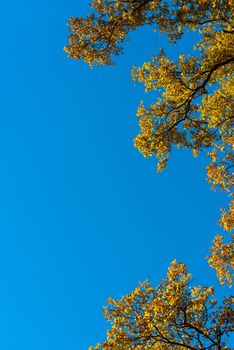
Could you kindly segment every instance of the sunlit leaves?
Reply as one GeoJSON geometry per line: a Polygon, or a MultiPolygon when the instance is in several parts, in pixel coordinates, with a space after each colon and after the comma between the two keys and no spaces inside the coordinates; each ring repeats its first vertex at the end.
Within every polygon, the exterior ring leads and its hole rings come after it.
{"type": "Polygon", "coordinates": [[[234,202],[233,199],[230,203],[229,211],[223,209],[222,212],[221,219],[219,220],[219,224],[230,236],[225,241],[223,236],[219,235],[216,236],[213,241],[213,244],[210,250],[211,251],[208,260],[211,266],[216,269],[216,272],[221,284],[228,283],[231,287],[234,274],[234,234],[231,234],[234,228],[234,202]]]}
{"type": "Polygon", "coordinates": [[[119,300],[108,299],[109,306],[104,308],[104,313],[105,317],[111,324],[111,329],[107,331],[107,340],[91,349],[115,350],[120,349],[135,349],[139,350],[156,349],[197,349],[231,349],[225,346],[227,339],[233,327],[234,315],[232,307],[232,298],[226,298],[221,305],[218,305],[214,297],[214,289],[211,287],[191,286],[191,276],[188,272],[184,264],[173,261],[170,266],[166,277],[156,288],[152,287],[148,281],[139,284],[139,286],[129,294],[119,300]]]}
{"type": "MultiPolygon", "coordinates": [[[[210,161],[206,168],[208,181],[213,189],[225,191],[230,195],[234,182],[233,170],[234,166],[234,138],[233,134],[234,110],[234,0],[228,0],[163,0],[94,0],[91,4],[93,12],[85,18],[71,18],[69,24],[69,41],[65,49],[69,57],[83,60],[91,66],[113,65],[113,57],[123,53],[123,44],[127,42],[129,32],[143,25],[151,25],[153,30],[167,34],[169,40],[175,44],[186,31],[196,30],[198,40],[190,55],[179,55],[177,61],[171,60],[162,49],[140,67],[132,67],[132,77],[134,82],[143,84],[146,92],[154,91],[157,97],[151,104],[140,103],[137,113],[140,131],[133,142],[135,146],[145,157],[156,156],[158,172],[163,170],[174,147],[190,149],[195,157],[205,151],[210,161]]],[[[213,288],[190,286],[190,276],[184,264],[173,261],[166,277],[155,289],[147,282],[141,284],[128,295],[119,300],[109,299],[109,306],[103,309],[105,317],[111,324],[111,328],[107,333],[107,339],[102,344],[98,344],[92,349],[115,350],[140,350],[155,349],[159,350],[190,349],[194,350],[229,349],[226,340],[234,325],[233,304],[233,297],[227,298],[218,306],[213,296],[214,292],[213,288]]],[[[221,284],[232,285],[234,262],[234,236],[232,232],[234,224],[234,202],[231,200],[229,210],[223,209],[219,224],[226,233],[227,238],[219,234],[214,238],[208,259],[210,266],[214,268],[221,284]]]]}
{"type": "Polygon", "coordinates": [[[210,250],[211,250],[211,255],[208,260],[211,267],[215,268],[216,270],[217,276],[219,279],[221,284],[225,284],[226,283],[230,285],[231,287],[232,283],[232,282],[234,267],[233,250],[234,252],[234,235],[232,235],[230,242],[226,243],[225,243],[222,235],[216,235],[213,241],[213,244],[210,250]]]}
{"type": "MultiPolygon", "coordinates": [[[[137,116],[139,120],[140,133],[134,140],[135,147],[146,157],[155,156],[157,160],[157,167],[159,172],[165,168],[171,152],[174,147],[191,149],[194,156],[198,156],[200,152],[206,152],[211,162],[207,166],[207,178],[213,189],[226,190],[229,194],[234,184],[233,167],[234,156],[233,152],[234,142],[233,136],[234,108],[234,79],[233,75],[234,67],[234,0],[217,0],[213,1],[203,0],[175,0],[171,1],[153,0],[94,0],[91,4],[93,12],[85,18],[71,18],[69,24],[70,33],[69,42],[65,50],[71,58],[82,59],[91,66],[96,65],[113,64],[113,57],[123,52],[123,43],[127,41],[128,33],[143,25],[151,25],[153,29],[167,34],[170,41],[175,43],[181,38],[185,31],[196,30],[200,39],[195,46],[196,53],[190,56],[180,55],[176,63],[167,57],[163,50],[149,62],[145,62],[142,67],[133,67],[132,74],[133,80],[144,85],[146,92],[156,91],[159,97],[147,107],[142,101],[138,109],[137,116]]],[[[210,259],[211,266],[217,269],[226,254],[217,251],[218,241],[224,249],[221,239],[218,235],[211,250],[216,255],[215,261],[210,259]]],[[[227,264],[230,259],[225,258],[223,272],[228,271],[227,264]]],[[[230,274],[221,281],[230,281],[230,274]]]]}
{"type": "Polygon", "coordinates": [[[217,28],[224,27],[227,31],[233,29],[229,23],[232,17],[233,4],[232,0],[227,1],[221,0],[214,1],[194,0],[189,0],[185,1],[181,0],[174,1],[150,0],[93,0],[91,6],[93,9],[93,13],[84,19],[80,18],[71,18],[69,24],[70,31],[69,42],[65,49],[69,56],[78,59],[82,59],[91,65],[96,64],[112,64],[112,57],[118,55],[122,52],[123,44],[127,39],[128,32],[135,29],[140,26],[148,24],[162,32],[167,33],[170,40],[174,42],[180,38],[183,34],[184,29],[190,29],[194,30],[198,29],[205,24],[207,26],[212,25],[217,28]]]}

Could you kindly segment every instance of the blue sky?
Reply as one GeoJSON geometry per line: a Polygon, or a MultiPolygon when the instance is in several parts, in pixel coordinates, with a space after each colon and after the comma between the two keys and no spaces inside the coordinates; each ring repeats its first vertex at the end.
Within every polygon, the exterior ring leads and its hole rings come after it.
{"type": "MultiPolygon", "coordinates": [[[[147,29],[141,30],[132,35],[125,54],[116,60],[117,66],[91,70],[83,63],[69,60],[63,51],[67,38],[66,23],[70,16],[85,15],[88,11],[88,0],[47,1],[33,2],[24,0],[3,3],[0,16],[2,50],[1,63],[0,176],[0,348],[6,350],[82,350],[104,339],[107,325],[103,318],[102,309],[109,296],[118,298],[132,290],[140,280],[149,279],[155,286],[165,274],[170,261],[175,258],[187,264],[197,284],[216,284],[220,296],[229,291],[217,285],[214,272],[209,268],[205,259],[213,235],[220,231],[215,222],[219,219],[219,209],[227,203],[226,195],[211,191],[205,179],[206,157],[194,159],[189,152],[173,152],[166,172],[157,175],[154,159],[144,159],[133,146],[133,138],[139,132],[135,115],[139,101],[145,97],[142,86],[134,86],[131,81],[130,70],[133,64],[140,65],[162,46],[172,55],[173,50],[164,39],[147,29]]],[[[188,53],[190,42],[185,40],[180,45],[180,50],[188,53]]]]}

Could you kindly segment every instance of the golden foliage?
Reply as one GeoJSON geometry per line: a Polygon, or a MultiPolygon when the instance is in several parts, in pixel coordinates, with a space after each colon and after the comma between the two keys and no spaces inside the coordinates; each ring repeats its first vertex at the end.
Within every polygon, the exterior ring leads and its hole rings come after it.
{"type": "MultiPolygon", "coordinates": [[[[146,92],[154,90],[159,94],[159,98],[148,106],[141,102],[137,114],[139,121],[140,132],[134,142],[136,148],[146,157],[155,156],[158,161],[158,172],[162,171],[166,166],[168,158],[173,148],[190,149],[195,157],[204,150],[211,161],[207,166],[207,178],[212,188],[226,191],[230,193],[234,183],[233,168],[233,156],[234,140],[233,132],[234,108],[234,78],[233,74],[234,58],[234,0],[228,0],[163,0],[95,0],[90,4],[94,11],[85,18],[71,18],[69,24],[70,33],[68,45],[64,48],[70,58],[85,60],[90,66],[113,64],[113,57],[123,52],[123,45],[128,39],[128,33],[143,25],[151,25],[153,29],[168,35],[168,39],[175,44],[183,35],[185,31],[196,30],[200,39],[194,49],[194,55],[180,55],[177,62],[172,61],[162,49],[150,62],[145,62],[142,67],[132,67],[132,80],[143,84],[146,92]]],[[[191,349],[231,349],[227,344],[227,337],[234,328],[233,297],[226,298],[220,306],[214,298],[214,289],[200,286],[196,287],[190,286],[191,277],[184,264],[173,261],[164,280],[154,289],[148,282],[142,283],[131,293],[119,300],[108,299],[109,306],[104,309],[105,318],[111,322],[111,328],[107,333],[107,338],[103,343],[89,349],[104,350],[191,349]]],[[[215,268],[221,284],[232,284],[232,273],[234,266],[234,245],[232,232],[234,224],[234,201],[230,201],[229,212],[223,208],[219,224],[231,237],[226,243],[222,235],[215,236],[208,261],[211,267],[215,268]]]]}
{"type": "MultiPolygon", "coordinates": [[[[213,189],[225,190],[229,193],[234,184],[233,167],[234,156],[233,152],[234,144],[233,128],[234,114],[234,78],[233,74],[234,60],[234,0],[228,0],[163,0],[94,0],[91,4],[93,12],[85,18],[71,18],[69,24],[70,33],[69,42],[65,49],[69,57],[77,59],[82,59],[91,66],[98,65],[113,64],[113,57],[123,52],[123,44],[127,41],[128,33],[143,25],[151,25],[153,29],[166,34],[171,42],[176,44],[186,31],[192,30],[197,32],[200,39],[195,46],[193,55],[180,55],[177,62],[170,60],[162,49],[150,62],[145,62],[142,67],[133,67],[132,74],[133,81],[144,84],[146,92],[157,90],[159,98],[147,107],[141,101],[137,114],[139,120],[140,132],[134,142],[136,148],[146,157],[155,156],[158,161],[158,172],[162,171],[166,166],[169,155],[174,147],[181,149],[190,149],[195,157],[202,151],[206,152],[211,162],[207,166],[207,178],[213,189]]],[[[231,285],[231,261],[233,261],[233,243],[224,243],[220,236],[217,236],[211,249],[212,254],[209,260],[211,266],[215,268],[222,282],[227,281],[231,285]]],[[[230,222],[234,216],[229,216],[229,227],[233,226],[230,222]]],[[[222,227],[226,229],[227,224],[222,227]]]]}
{"type": "Polygon", "coordinates": [[[226,283],[231,286],[232,284],[233,273],[234,267],[234,258],[233,254],[234,248],[234,235],[232,235],[232,238],[230,242],[226,243],[223,242],[223,236],[219,234],[220,235],[216,235],[213,241],[213,245],[210,250],[211,250],[211,255],[208,260],[210,266],[216,269],[216,272],[221,284],[225,284],[226,283]]]}
{"type": "Polygon", "coordinates": [[[234,319],[233,301],[232,297],[226,298],[221,305],[218,305],[214,297],[214,287],[190,286],[191,277],[184,264],[173,261],[170,266],[166,277],[156,288],[152,287],[148,281],[139,284],[139,286],[129,294],[123,297],[120,300],[108,299],[109,306],[104,308],[104,313],[105,317],[111,324],[111,329],[107,331],[107,338],[103,343],[90,348],[90,350],[121,350],[126,349],[143,350],[152,349],[163,350],[190,349],[194,350],[201,349],[232,349],[226,345],[228,337],[233,329],[234,319]]]}
{"type": "MultiPolygon", "coordinates": [[[[213,241],[213,245],[210,249],[211,253],[208,259],[210,266],[216,269],[216,273],[219,279],[221,284],[227,283],[230,287],[232,285],[234,266],[234,234],[231,235],[231,239],[228,242],[224,243],[224,238],[220,234],[215,237],[213,241]]],[[[231,200],[230,207],[227,213],[223,208],[221,219],[219,220],[219,224],[223,229],[229,233],[234,230],[234,200],[231,200]]]]}

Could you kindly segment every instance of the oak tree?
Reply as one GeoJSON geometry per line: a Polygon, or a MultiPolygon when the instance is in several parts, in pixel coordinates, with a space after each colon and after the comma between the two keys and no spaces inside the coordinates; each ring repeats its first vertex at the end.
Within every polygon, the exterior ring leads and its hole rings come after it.
{"type": "MultiPolygon", "coordinates": [[[[233,74],[234,60],[234,0],[94,0],[91,4],[93,12],[85,18],[71,18],[69,24],[70,32],[68,45],[64,48],[70,58],[85,60],[90,66],[113,64],[113,58],[123,52],[123,45],[128,41],[128,33],[144,25],[151,25],[153,30],[167,34],[169,41],[176,44],[187,31],[196,31],[198,39],[192,55],[179,55],[177,62],[170,59],[162,49],[141,67],[133,67],[132,72],[133,81],[143,84],[146,92],[156,91],[158,98],[149,105],[140,102],[137,114],[140,131],[134,142],[135,147],[146,157],[155,156],[159,173],[165,168],[170,154],[174,147],[181,149],[190,149],[195,157],[201,152],[205,152],[211,161],[207,166],[207,178],[212,188],[231,193],[234,182],[233,172],[234,148],[233,122],[234,118],[234,78],[233,74]]],[[[156,349],[217,349],[231,349],[227,344],[227,339],[234,325],[233,297],[226,298],[219,305],[214,297],[214,289],[210,287],[192,286],[190,282],[191,277],[184,264],[173,261],[164,280],[155,289],[148,282],[142,283],[128,295],[119,300],[109,299],[109,306],[104,309],[105,318],[111,322],[111,328],[107,333],[107,339],[93,348],[106,350],[129,349],[139,350],[156,349]]],[[[229,209],[222,209],[221,218],[219,224],[230,238],[227,242],[221,234],[215,236],[208,261],[211,267],[215,268],[221,284],[232,284],[234,261],[234,246],[232,233],[234,224],[234,201],[230,201],[229,209]]]]}
{"type": "MultiPolygon", "coordinates": [[[[159,172],[165,168],[173,146],[180,148],[190,148],[196,157],[201,151],[205,151],[210,158],[210,162],[207,166],[207,177],[213,188],[230,192],[233,182],[233,150],[234,140],[232,131],[234,99],[234,79],[233,75],[234,49],[234,24],[233,20],[234,6],[233,0],[172,0],[93,0],[91,6],[94,11],[85,18],[71,18],[69,24],[70,31],[69,42],[65,49],[69,57],[83,60],[92,66],[109,64],[113,64],[113,57],[121,54],[129,32],[143,25],[151,25],[154,30],[167,34],[170,41],[175,43],[184,35],[185,31],[197,31],[199,40],[194,48],[196,52],[192,55],[180,55],[177,62],[172,61],[162,49],[158,55],[152,57],[152,62],[145,62],[142,67],[133,67],[132,76],[134,81],[144,84],[146,91],[156,90],[161,95],[149,106],[145,106],[141,101],[137,114],[139,119],[140,133],[135,139],[134,144],[145,157],[155,155],[158,161],[157,167],[159,172]]],[[[211,249],[212,254],[209,259],[211,266],[215,267],[222,283],[226,282],[231,283],[231,275],[230,271],[233,266],[233,257],[222,250],[233,251],[233,241],[224,244],[222,237],[218,234],[211,249]],[[222,263],[227,267],[221,268],[222,263]]],[[[222,216],[223,226],[226,230],[225,218],[228,214],[232,224],[228,224],[228,232],[233,225],[233,209],[230,213],[222,216]]]]}
{"type": "Polygon", "coordinates": [[[173,261],[170,266],[166,277],[156,288],[152,287],[148,281],[144,283],[140,283],[138,287],[129,294],[118,300],[108,299],[109,306],[104,308],[104,313],[105,317],[111,324],[111,328],[107,332],[107,339],[102,343],[90,348],[90,350],[144,350],[152,349],[163,350],[175,350],[179,349],[202,350],[227,350],[232,348],[228,346],[228,338],[233,329],[234,321],[233,298],[228,296],[221,304],[218,304],[214,296],[214,287],[190,286],[191,277],[184,264],[173,261]]]}
{"type": "MultiPolygon", "coordinates": [[[[229,0],[94,0],[91,4],[93,11],[85,18],[71,18],[69,24],[70,33],[68,45],[64,48],[70,58],[82,59],[92,67],[96,65],[112,65],[114,57],[122,53],[124,44],[128,39],[129,32],[145,25],[151,25],[153,30],[167,34],[169,41],[175,44],[181,39],[185,32],[196,31],[198,39],[192,55],[179,55],[177,62],[170,59],[162,49],[154,56],[150,62],[146,62],[140,67],[133,67],[132,74],[134,82],[139,82],[144,85],[146,92],[154,90],[158,93],[157,99],[148,106],[141,102],[138,109],[137,115],[139,122],[140,131],[134,141],[135,147],[146,157],[155,156],[157,160],[157,167],[159,172],[166,167],[167,161],[174,146],[180,149],[190,149],[195,157],[201,152],[205,152],[211,161],[207,166],[207,178],[213,189],[218,189],[230,193],[234,183],[233,168],[234,156],[233,152],[234,144],[233,125],[234,117],[234,78],[233,74],[234,60],[234,0],[229,0]]],[[[232,273],[234,266],[234,237],[231,233],[234,220],[233,200],[230,204],[230,211],[222,213],[220,224],[229,235],[227,240],[221,234],[215,237],[208,260],[211,266],[215,268],[221,283],[232,284],[232,273]]]]}

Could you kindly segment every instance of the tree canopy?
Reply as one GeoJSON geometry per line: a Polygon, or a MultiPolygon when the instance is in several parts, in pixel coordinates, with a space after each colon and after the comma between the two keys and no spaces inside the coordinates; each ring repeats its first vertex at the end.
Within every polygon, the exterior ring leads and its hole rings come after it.
{"type": "Polygon", "coordinates": [[[212,287],[190,286],[191,275],[188,272],[184,264],[173,261],[170,266],[166,277],[156,288],[152,287],[148,281],[139,284],[137,288],[129,294],[119,300],[108,299],[109,306],[104,308],[104,313],[105,317],[111,324],[111,329],[107,331],[107,339],[102,343],[90,348],[90,350],[106,350],[129,349],[140,350],[155,349],[162,350],[189,349],[194,350],[201,349],[206,350],[211,349],[222,350],[231,348],[227,346],[227,339],[233,329],[234,318],[233,301],[232,297],[225,298],[223,302],[219,305],[214,297],[214,290],[212,287]]]}
{"type": "MultiPolygon", "coordinates": [[[[155,156],[157,160],[157,167],[159,172],[165,168],[170,154],[174,146],[180,149],[191,149],[194,156],[205,150],[211,162],[207,165],[207,178],[213,189],[225,190],[230,194],[234,183],[233,168],[233,161],[234,135],[233,137],[234,83],[233,69],[234,65],[234,4],[233,0],[191,0],[187,1],[181,0],[166,1],[158,0],[94,0],[91,4],[93,12],[85,18],[71,18],[69,24],[70,33],[69,42],[65,49],[69,57],[76,59],[82,59],[92,67],[96,65],[111,65],[114,57],[123,52],[123,44],[127,41],[129,32],[143,25],[151,25],[153,30],[168,34],[168,40],[175,44],[183,36],[186,31],[197,31],[199,40],[194,48],[194,55],[179,55],[177,62],[172,61],[162,49],[153,57],[151,62],[145,62],[142,67],[133,67],[132,74],[134,82],[141,82],[145,87],[146,92],[156,90],[160,96],[147,107],[141,100],[137,114],[139,121],[140,132],[134,140],[135,147],[146,157],[155,156]]],[[[233,250],[234,246],[232,233],[234,219],[233,200],[230,204],[230,211],[223,211],[219,225],[230,235],[228,241],[220,235],[215,237],[209,259],[210,265],[215,268],[221,283],[232,284],[232,272],[234,264],[233,250]]]]}
{"type": "MultiPolygon", "coordinates": [[[[143,84],[146,92],[156,91],[157,99],[148,105],[141,101],[137,113],[140,131],[133,143],[144,157],[156,156],[158,172],[163,170],[174,147],[181,149],[190,149],[196,158],[202,151],[208,155],[207,178],[212,188],[227,192],[231,198],[234,182],[233,167],[234,155],[233,151],[234,145],[233,125],[234,117],[234,0],[229,0],[94,0],[91,4],[93,12],[85,18],[71,18],[69,24],[70,33],[68,45],[64,48],[70,58],[83,60],[91,66],[112,65],[114,57],[120,55],[127,40],[129,32],[145,25],[150,25],[154,31],[167,34],[168,40],[175,45],[187,31],[197,31],[197,43],[191,50],[191,55],[179,55],[175,62],[162,49],[140,67],[133,66],[132,77],[134,82],[143,84]]],[[[120,300],[109,300],[110,306],[104,310],[106,319],[111,321],[112,327],[105,342],[94,349],[228,349],[225,342],[233,321],[232,297],[225,299],[219,307],[213,297],[213,289],[199,286],[189,288],[189,275],[184,264],[173,261],[166,278],[157,288],[152,288],[148,282],[142,284],[131,293],[120,300]]],[[[214,238],[208,259],[210,266],[214,268],[221,284],[232,284],[234,264],[234,201],[230,200],[229,208],[222,209],[219,224],[225,234],[219,234],[214,238]]]]}

